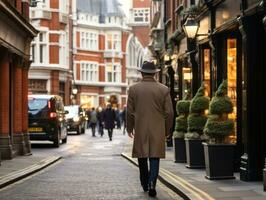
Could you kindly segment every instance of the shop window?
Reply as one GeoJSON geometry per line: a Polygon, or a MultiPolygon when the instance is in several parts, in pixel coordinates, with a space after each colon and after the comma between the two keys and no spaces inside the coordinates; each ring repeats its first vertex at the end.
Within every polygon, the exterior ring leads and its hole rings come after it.
{"type": "Polygon", "coordinates": [[[204,49],[203,52],[203,79],[205,84],[206,90],[205,89],[206,93],[205,95],[211,97],[211,72],[210,55],[210,49],[204,49]]]}
{"type": "Polygon", "coordinates": [[[81,94],[80,99],[81,104],[83,108],[88,109],[93,107],[97,107],[98,105],[98,96],[95,94],[81,94]]]}
{"type": "Polygon", "coordinates": [[[191,84],[192,76],[192,72],[191,68],[189,68],[183,67],[182,70],[182,95],[183,99],[186,95],[186,94],[191,92],[191,84]]]}
{"type": "Polygon", "coordinates": [[[237,40],[235,39],[228,39],[227,42],[227,69],[228,89],[228,95],[231,99],[233,103],[233,113],[229,115],[229,118],[235,121],[235,130],[233,134],[232,134],[230,138],[235,142],[236,138],[236,134],[237,122],[236,117],[237,119],[237,91],[236,93],[237,85],[237,40]]]}

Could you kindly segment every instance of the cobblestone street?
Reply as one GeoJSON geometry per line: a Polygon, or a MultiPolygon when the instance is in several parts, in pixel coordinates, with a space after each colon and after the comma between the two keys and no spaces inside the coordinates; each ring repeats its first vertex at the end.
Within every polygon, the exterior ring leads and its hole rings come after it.
{"type": "MultiPolygon", "coordinates": [[[[0,190],[0,200],[25,199],[83,199],[90,200],[113,199],[149,199],[148,194],[143,192],[140,186],[138,176],[138,169],[120,156],[128,140],[127,135],[122,135],[120,131],[115,131],[113,140],[111,143],[105,134],[103,138],[98,136],[95,138],[91,137],[91,132],[87,131],[86,135],[70,135],[68,144],[62,145],[59,149],[51,148],[49,143],[44,145],[36,144],[33,145],[33,155],[43,155],[47,154],[62,155],[62,160],[41,172],[4,189],[0,190]]],[[[179,198],[160,183],[158,183],[158,199],[166,200],[171,199],[177,199],[179,198]]]]}

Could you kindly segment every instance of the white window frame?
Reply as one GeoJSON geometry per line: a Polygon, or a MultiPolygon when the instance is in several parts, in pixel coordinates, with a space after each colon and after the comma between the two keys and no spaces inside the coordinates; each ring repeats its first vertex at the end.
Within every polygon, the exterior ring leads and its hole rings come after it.
{"type": "Polygon", "coordinates": [[[133,9],[133,21],[136,23],[150,23],[150,8],[137,8],[133,9]],[[140,19],[141,20],[136,20],[136,19],[140,19]]]}
{"type": "Polygon", "coordinates": [[[122,36],[121,32],[108,32],[105,37],[106,39],[106,50],[121,51],[122,47],[122,36]],[[111,43],[111,49],[109,46],[109,40],[111,43]]]}
{"type": "Polygon", "coordinates": [[[119,63],[106,63],[105,70],[106,74],[105,72],[105,78],[106,82],[111,83],[121,83],[121,64],[119,63]]]}
{"type": "Polygon", "coordinates": [[[59,61],[60,65],[65,66],[67,65],[67,39],[65,32],[61,32],[60,36],[59,37],[59,61]]]}
{"type": "Polygon", "coordinates": [[[100,48],[98,46],[99,42],[99,34],[97,32],[93,31],[85,31],[81,30],[80,33],[80,45],[81,49],[96,51],[100,48]]]}
{"type": "Polygon", "coordinates": [[[49,62],[49,44],[48,46],[49,39],[49,35],[48,31],[42,30],[40,30],[39,34],[35,37],[31,44],[31,54],[34,51],[34,55],[32,55],[31,56],[31,60],[32,60],[34,64],[48,64],[49,62]],[[33,46],[35,46],[34,49],[35,50],[33,50],[33,46]],[[41,57],[41,53],[42,51],[42,55],[41,57]],[[41,58],[42,56],[42,60],[41,58]],[[40,37],[41,36],[43,37],[40,37]]]}
{"type": "Polygon", "coordinates": [[[99,64],[96,62],[89,62],[83,61],[81,62],[80,63],[80,80],[84,82],[94,83],[99,81],[99,64]]]}
{"type": "Polygon", "coordinates": [[[68,0],[60,0],[59,3],[59,9],[61,13],[67,13],[68,11],[68,0]]]}

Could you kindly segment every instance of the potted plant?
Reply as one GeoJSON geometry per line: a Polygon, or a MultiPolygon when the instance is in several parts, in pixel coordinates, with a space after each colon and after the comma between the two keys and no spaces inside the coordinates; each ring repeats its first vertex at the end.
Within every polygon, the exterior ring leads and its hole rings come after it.
{"type": "Polygon", "coordinates": [[[234,178],[233,174],[234,170],[234,154],[235,144],[229,143],[228,136],[234,131],[234,122],[228,118],[228,114],[233,113],[233,105],[231,99],[227,95],[227,82],[228,81],[224,80],[219,87],[215,94],[210,103],[208,119],[204,129],[204,133],[209,137],[209,141],[204,143],[205,162],[206,166],[206,178],[211,179],[229,179],[234,178]]]}
{"type": "Polygon", "coordinates": [[[204,152],[202,144],[205,138],[203,138],[203,131],[205,124],[207,120],[207,117],[205,113],[209,106],[209,98],[205,96],[205,87],[203,82],[192,100],[191,101],[189,114],[188,119],[188,131],[185,135],[186,153],[187,159],[187,163],[186,167],[191,168],[204,168],[205,164],[204,159],[204,152]]]}
{"type": "Polygon", "coordinates": [[[187,131],[187,119],[189,111],[190,104],[189,95],[186,95],[186,97],[184,99],[177,102],[176,107],[177,114],[180,116],[176,117],[175,129],[173,134],[174,146],[175,162],[181,163],[185,163],[186,161],[186,152],[184,139],[184,135],[187,131]]]}

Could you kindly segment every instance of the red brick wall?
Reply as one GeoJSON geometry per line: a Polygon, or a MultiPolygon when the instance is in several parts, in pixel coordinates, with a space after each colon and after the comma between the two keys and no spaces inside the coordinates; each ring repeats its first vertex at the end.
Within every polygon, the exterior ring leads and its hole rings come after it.
{"type": "Polygon", "coordinates": [[[16,7],[19,12],[22,13],[22,4],[21,0],[16,0],[16,7]]]}
{"type": "Polygon", "coordinates": [[[137,0],[133,0],[133,8],[137,8],[150,7],[151,2],[149,1],[151,0],[143,0],[145,1],[137,0]]]}
{"type": "Polygon", "coordinates": [[[54,9],[58,9],[59,7],[59,0],[50,0],[50,7],[54,9]]]}
{"type": "Polygon", "coordinates": [[[54,70],[52,71],[51,72],[51,94],[57,94],[58,96],[59,92],[59,71],[54,70]]]}
{"type": "Polygon", "coordinates": [[[149,34],[150,30],[149,27],[145,27],[141,26],[143,27],[133,27],[133,30],[134,36],[135,34],[142,45],[143,46],[145,47],[148,46],[149,42],[149,34]]]}
{"type": "Polygon", "coordinates": [[[99,66],[99,81],[101,82],[105,82],[105,67],[103,66],[99,66]]]}
{"type": "Polygon", "coordinates": [[[50,33],[49,38],[49,42],[59,42],[59,35],[58,34],[54,34],[50,33]]]}
{"type": "Polygon", "coordinates": [[[76,64],[76,79],[79,80],[80,80],[80,64],[76,64]]]}
{"type": "Polygon", "coordinates": [[[77,44],[78,49],[80,46],[80,32],[76,32],[76,38],[77,42],[76,40],[77,44]]]}
{"type": "Polygon", "coordinates": [[[13,97],[15,97],[13,101],[14,102],[13,109],[13,129],[14,133],[21,133],[22,131],[22,86],[22,68],[19,66],[15,66],[14,69],[14,73],[13,80],[14,82],[13,97]]]}
{"type": "Polygon", "coordinates": [[[59,64],[59,47],[57,46],[50,46],[50,52],[49,50],[50,59],[50,63],[53,64],[59,64]]]}
{"type": "Polygon", "coordinates": [[[0,116],[4,116],[5,117],[0,117],[0,134],[8,135],[9,133],[9,119],[10,114],[9,109],[10,105],[9,90],[9,72],[10,74],[9,66],[10,68],[8,59],[7,54],[1,59],[0,64],[0,92],[0,116]]]}
{"type": "Polygon", "coordinates": [[[22,83],[23,87],[22,94],[22,110],[23,114],[22,121],[23,119],[22,126],[22,131],[25,133],[29,132],[28,131],[28,71],[25,67],[22,71],[22,83]]]}
{"type": "Polygon", "coordinates": [[[59,15],[59,13],[52,12],[52,18],[50,24],[50,29],[53,30],[60,30],[59,15]]]}
{"type": "Polygon", "coordinates": [[[99,50],[105,50],[105,36],[103,35],[99,35],[99,50]]]}

